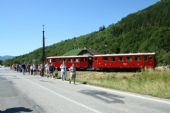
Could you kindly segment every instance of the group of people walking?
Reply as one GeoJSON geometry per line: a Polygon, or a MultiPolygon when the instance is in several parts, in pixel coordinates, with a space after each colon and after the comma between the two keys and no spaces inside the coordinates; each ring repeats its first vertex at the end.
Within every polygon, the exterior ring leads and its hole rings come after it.
{"type": "MultiPolygon", "coordinates": [[[[24,76],[27,71],[30,75],[37,75],[39,73],[41,76],[42,74],[43,67],[42,64],[37,65],[35,64],[30,65],[28,64],[13,64],[11,67],[11,69],[13,69],[18,72],[22,72],[24,76]]],[[[47,75],[47,77],[58,78],[59,76],[58,77],[59,73],[58,75],[58,69],[56,68],[51,64],[46,63],[44,69],[45,67],[44,72],[45,70],[45,75],[47,75]]],[[[76,69],[73,63],[72,65],[69,69],[70,75],[69,82],[71,85],[72,80],[75,85],[76,73],[76,69]]],[[[66,80],[67,76],[67,68],[64,62],[60,65],[61,75],[60,73],[61,77],[61,78],[63,81],[66,80]]]]}
{"type": "Polygon", "coordinates": [[[41,69],[42,68],[41,65],[31,64],[33,65],[27,64],[23,64],[25,63],[21,64],[13,64],[11,67],[11,69],[13,69],[18,72],[22,72],[24,74],[27,72],[31,74],[32,75],[36,75],[41,69]]]}

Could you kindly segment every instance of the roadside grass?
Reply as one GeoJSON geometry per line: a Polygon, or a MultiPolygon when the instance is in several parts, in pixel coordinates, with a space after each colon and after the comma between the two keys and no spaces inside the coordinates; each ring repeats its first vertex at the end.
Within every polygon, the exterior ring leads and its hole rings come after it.
{"type": "Polygon", "coordinates": [[[170,99],[170,71],[165,71],[153,70],[149,69],[141,72],[132,73],[126,72],[128,73],[122,72],[100,72],[82,71],[77,71],[77,76],[76,81],[77,81],[84,84],[89,84],[104,87],[108,88],[115,89],[132,92],[142,94],[149,95],[157,97],[170,99]]]}

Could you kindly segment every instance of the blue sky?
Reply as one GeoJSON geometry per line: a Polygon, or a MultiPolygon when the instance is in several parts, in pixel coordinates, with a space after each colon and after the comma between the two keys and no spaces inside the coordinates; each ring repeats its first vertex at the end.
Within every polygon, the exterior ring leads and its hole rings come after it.
{"type": "Polygon", "coordinates": [[[45,24],[45,31],[46,45],[51,45],[66,39],[71,39],[71,38],[90,33],[90,32],[97,31],[99,27],[103,25],[107,26],[120,20],[124,17],[131,13],[133,13],[143,9],[159,1],[160,0],[0,0],[0,56],[7,55],[11,55],[16,56],[25,54],[30,52],[42,46],[42,25],[45,24]]]}

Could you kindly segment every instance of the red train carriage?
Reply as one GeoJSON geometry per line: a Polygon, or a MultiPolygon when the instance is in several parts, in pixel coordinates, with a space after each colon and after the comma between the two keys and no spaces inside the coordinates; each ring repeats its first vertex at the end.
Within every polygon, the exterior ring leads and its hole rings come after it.
{"type": "Polygon", "coordinates": [[[96,69],[129,69],[127,68],[132,69],[146,68],[144,67],[149,68],[154,68],[155,66],[155,53],[129,53],[127,54],[110,54],[98,55],[94,55],[93,58],[93,68],[96,69]]]}
{"type": "Polygon", "coordinates": [[[77,69],[86,69],[91,67],[92,65],[92,57],[87,55],[82,55],[80,56],[61,56],[47,57],[47,61],[48,63],[53,65],[55,67],[59,69],[61,64],[64,62],[66,63],[64,64],[68,67],[67,68],[71,67],[72,64],[74,64],[77,69]]]}
{"type": "Polygon", "coordinates": [[[95,69],[134,69],[149,68],[154,68],[156,64],[155,59],[155,53],[129,53],[127,54],[111,54],[95,55],[92,56],[90,55],[69,56],[61,56],[47,57],[47,59],[48,63],[52,64],[57,68],[59,69],[63,61],[64,61],[68,69],[74,62],[76,68],[79,69],[90,69],[88,68],[95,69]]]}

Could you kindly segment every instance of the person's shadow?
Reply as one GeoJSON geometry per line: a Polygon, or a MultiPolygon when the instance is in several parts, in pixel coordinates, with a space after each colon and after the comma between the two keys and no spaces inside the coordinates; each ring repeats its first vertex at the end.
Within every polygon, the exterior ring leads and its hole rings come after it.
{"type": "Polygon", "coordinates": [[[1,111],[0,109],[0,113],[15,113],[26,112],[30,112],[34,111],[28,108],[22,107],[14,107],[16,108],[11,108],[4,110],[6,111],[1,111]]]}

